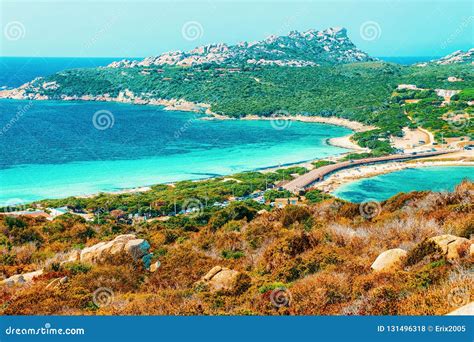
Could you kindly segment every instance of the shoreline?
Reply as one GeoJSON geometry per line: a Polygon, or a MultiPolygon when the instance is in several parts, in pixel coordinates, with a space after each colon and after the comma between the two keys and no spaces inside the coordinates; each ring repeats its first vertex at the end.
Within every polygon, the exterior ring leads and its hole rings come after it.
{"type": "MultiPolygon", "coordinates": [[[[311,170],[313,162],[324,159],[334,161],[353,151],[364,152],[371,150],[361,147],[350,139],[355,132],[361,132],[377,128],[343,118],[295,115],[291,116],[263,117],[255,115],[249,115],[239,118],[234,118],[214,113],[210,109],[210,105],[203,103],[195,103],[183,100],[165,100],[161,99],[144,101],[139,98],[135,98],[133,94],[127,93],[127,97],[121,96],[114,98],[105,96],[93,97],[86,96],[81,98],[73,97],[68,97],[58,100],[54,100],[47,98],[9,98],[16,100],[84,101],[100,101],[129,104],[162,106],[163,110],[170,111],[196,112],[203,114],[202,120],[258,120],[263,121],[280,120],[298,121],[302,122],[327,124],[345,127],[351,129],[354,133],[345,136],[325,139],[328,145],[344,148],[349,151],[329,157],[302,161],[291,163],[251,169],[247,170],[265,173],[296,166],[302,166],[311,170]]],[[[326,179],[317,184],[314,188],[330,193],[344,184],[363,178],[368,178],[382,174],[413,167],[446,166],[474,166],[474,162],[450,161],[439,161],[413,162],[399,162],[375,165],[362,166],[358,168],[343,170],[331,175],[326,179]]],[[[101,191],[94,193],[74,196],[78,198],[91,198],[102,193],[114,195],[148,192],[154,184],[149,184],[130,188],[118,189],[111,191],[101,191]]],[[[200,178],[192,181],[201,181],[215,177],[200,178]]],[[[0,98],[5,98],[5,91],[0,91],[0,98]]],[[[175,182],[163,183],[172,186],[175,182]]]]}
{"type": "MultiPolygon", "coordinates": [[[[330,117],[316,116],[307,116],[299,114],[292,115],[264,116],[259,116],[254,114],[250,114],[237,118],[235,118],[212,112],[209,108],[205,113],[209,117],[203,117],[202,120],[242,120],[255,121],[259,120],[264,121],[296,121],[308,123],[320,123],[349,128],[355,132],[364,132],[370,130],[377,129],[377,127],[364,124],[360,122],[334,116],[330,117]]],[[[358,146],[359,148],[363,147],[358,146]]]]}
{"type": "MultiPolygon", "coordinates": [[[[29,99],[23,98],[6,98],[15,101],[67,101],[108,102],[128,104],[162,106],[163,110],[170,111],[196,112],[203,114],[202,120],[253,120],[257,121],[282,120],[300,121],[301,122],[326,124],[345,127],[355,131],[363,131],[371,128],[360,123],[344,119],[332,117],[328,118],[322,117],[307,117],[299,115],[274,118],[275,117],[261,117],[254,115],[249,115],[242,118],[234,118],[220,115],[210,111],[209,105],[201,103],[196,103],[180,100],[159,100],[142,103],[138,101],[131,102],[122,99],[117,101],[107,97],[96,99],[90,97],[80,98],[67,97],[61,100],[57,100],[46,98],[29,99]]],[[[342,153],[324,158],[311,159],[277,165],[271,165],[263,167],[248,169],[249,172],[255,171],[264,173],[296,166],[302,166],[311,169],[313,162],[323,159],[336,160],[353,151],[357,151],[366,150],[351,141],[353,133],[345,136],[325,139],[325,143],[331,146],[339,147],[349,150],[342,153]]],[[[89,198],[94,197],[102,193],[113,195],[148,192],[154,184],[146,184],[134,187],[89,193],[76,195],[75,198],[89,198]]],[[[191,181],[201,181],[215,177],[207,177],[193,180],[191,181]]],[[[51,199],[51,197],[39,200],[31,201],[30,203],[51,199]]],[[[171,182],[167,183],[158,183],[172,185],[176,182],[171,182]]],[[[61,196],[53,199],[57,199],[64,198],[61,196]]],[[[0,97],[5,99],[4,95],[0,97]]]]}
{"type": "Polygon", "coordinates": [[[299,114],[291,115],[276,115],[268,117],[249,114],[236,118],[212,112],[210,104],[193,102],[182,99],[145,99],[128,90],[119,93],[118,97],[112,97],[108,94],[99,95],[67,96],[63,95],[60,99],[52,99],[45,95],[25,93],[28,83],[18,88],[4,90],[0,90],[0,99],[7,99],[23,101],[84,101],[107,102],[128,104],[135,105],[141,105],[162,106],[165,111],[182,111],[203,114],[202,120],[242,120],[283,121],[294,121],[334,125],[350,129],[355,132],[347,136],[328,140],[329,145],[355,150],[361,150],[368,151],[351,140],[354,133],[376,129],[377,127],[364,124],[360,122],[339,117],[307,116],[299,114]]]}
{"type": "MultiPolygon", "coordinates": [[[[342,186],[361,179],[365,179],[406,169],[415,168],[450,166],[457,167],[455,166],[474,167],[474,160],[470,161],[466,161],[460,160],[456,161],[450,160],[445,161],[441,160],[429,160],[425,161],[415,160],[417,161],[399,162],[392,162],[384,164],[379,164],[367,165],[356,168],[346,169],[342,170],[330,175],[329,177],[312,187],[312,189],[317,189],[336,197],[333,192],[342,186]]],[[[62,199],[67,197],[86,198],[92,198],[101,194],[114,195],[143,193],[150,191],[153,185],[164,184],[173,187],[176,182],[170,182],[168,183],[158,183],[154,184],[114,190],[112,191],[101,191],[94,193],[81,195],[52,198],[47,198],[24,203],[22,205],[40,202],[46,200],[53,200],[62,199]]],[[[306,161],[308,162],[286,164],[281,166],[275,166],[266,168],[254,169],[248,171],[250,172],[254,171],[265,173],[294,166],[304,166],[310,164],[314,161],[306,161]]],[[[198,182],[216,178],[218,176],[191,180],[193,182],[198,182]]],[[[232,174],[219,176],[226,178],[233,176],[232,174]]]]}

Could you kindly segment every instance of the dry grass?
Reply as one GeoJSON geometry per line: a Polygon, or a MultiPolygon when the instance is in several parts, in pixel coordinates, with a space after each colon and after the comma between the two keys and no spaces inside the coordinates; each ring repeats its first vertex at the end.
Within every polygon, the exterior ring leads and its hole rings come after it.
{"type": "Polygon", "coordinates": [[[158,222],[146,223],[133,228],[138,235],[148,240],[161,266],[154,274],[144,270],[139,263],[132,263],[124,256],[115,257],[100,265],[57,265],[62,252],[129,232],[130,227],[115,224],[98,226],[69,218],[47,222],[40,219],[24,219],[25,227],[8,226],[2,217],[0,225],[4,243],[0,248],[1,270],[5,276],[33,270],[40,265],[47,265],[45,273],[30,284],[16,287],[0,287],[1,314],[46,314],[187,315],[252,314],[275,315],[441,315],[453,310],[461,303],[472,300],[472,261],[467,256],[454,264],[423,244],[428,237],[449,233],[470,238],[474,228],[473,184],[465,182],[452,193],[438,194],[423,192],[399,195],[381,204],[382,210],[378,216],[368,220],[361,217],[358,206],[332,199],[307,207],[289,207],[260,215],[252,220],[230,221],[220,228],[204,226],[194,232],[178,228],[171,229],[158,222]],[[196,282],[216,265],[237,270],[251,277],[251,286],[240,294],[214,294],[196,287],[196,282]],[[409,251],[409,257],[404,269],[390,273],[375,273],[369,268],[379,253],[390,248],[403,248],[409,251]],[[100,308],[92,302],[93,292],[103,287],[113,290],[113,302],[100,308]],[[273,290],[284,287],[290,299],[286,305],[274,306],[271,299],[273,290]],[[45,289],[51,280],[68,276],[68,282],[58,287],[45,289]],[[32,242],[27,239],[32,236],[39,238],[32,242]]]}

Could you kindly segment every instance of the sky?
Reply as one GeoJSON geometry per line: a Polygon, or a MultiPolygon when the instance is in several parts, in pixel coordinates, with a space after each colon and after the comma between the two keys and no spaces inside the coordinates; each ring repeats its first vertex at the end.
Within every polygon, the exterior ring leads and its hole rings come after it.
{"type": "Polygon", "coordinates": [[[428,0],[316,1],[220,1],[216,0],[186,1],[136,1],[84,0],[80,1],[52,0],[46,1],[0,0],[0,22],[2,30],[0,56],[75,57],[141,57],[150,56],[173,50],[188,50],[200,45],[222,42],[234,44],[240,41],[261,40],[271,34],[284,35],[292,30],[325,29],[329,27],[346,27],[349,36],[358,47],[374,56],[442,56],[460,49],[464,50],[474,47],[474,2],[461,0],[432,1],[428,0]]]}

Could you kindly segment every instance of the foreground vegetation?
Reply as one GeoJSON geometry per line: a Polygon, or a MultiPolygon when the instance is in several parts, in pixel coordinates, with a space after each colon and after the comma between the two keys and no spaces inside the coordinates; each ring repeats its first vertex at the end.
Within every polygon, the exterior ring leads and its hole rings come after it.
{"type": "MultiPolygon", "coordinates": [[[[147,214],[151,217],[172,214],[185,210],[188,205],[197,203],[205,212],[212,211],[211,207],[216,203],[222,203],[231,199],[246,197],[255,192],[275,188],[279,182],[293,179],[295,175],[307,173],[307,169],[303,167],[290,167],[283,169],[279,169],[274,172],[263,173],[259,172],[246,172],[226,177],[220,177],[198,181],[183,181],[177,182],[172,185],[160,184],[152,186],[150,190],[145,192],[117,194],[103,193],[96,196],[85,198],[72,197],[61,199],[43,200],[27,206],[56,207],[66,206],[76,212],[103,212],[105,216],[113,210],[120,210],[127,214],[137,214],[142,215],[147,214]]],[[[291,197],[289,192],[275,190],[265,193],[266,201],[272,201],[278,197],[291,197]]],[[[0,211],[6,211],[19,208],[0,208],[0,211]]]]}
{"type": "MultiPolygon", "coordinates": [[[[179,215],[166,221],[145,222],[131,226],[109,217],[103,221],[87,222],[78,216],[67,214],[50,221],[40,218],[14,217],[0,217],[0,269],[5,277],[45,267],[45,272],[26,285],[0,287],[1,314],[36,314],[197,315],[226,314],[249,315],[322,315],[345,314],[378,315],[435,315],[444,314],[456,308],[450,298],[453,289],[472,286],[468,273],[473,261],[466,258],[452,261],[425,240],[430,237],[447,233],[468,238],[474,233],[473,183],[465,181],[452,193],[416,192],[398,195],[380,204],[381,212],[370,218],[364,217],[358,205],[331,198],[317,198],[302,205],[266,211],[244,200],[212,212],[202,211],[188,215],[179,215]],[[160,261],[160,267],[153,273],[144,269],[140,263],[118,256],[97,264],[79,262],[57,263],[55,257],[70,250],[92,245],[127,233],[133,233],[150,243],[154,261],[160,261]],[[234,292],[210,291],[200,285],[200,279],[216,264],[242,273],[241,284],[234,292]],[[401,269],[389,272],[374,272],[370,267],[376,257],[385,250],[398,247],[409,251],[401,269]],[[98,288],[109,288],[113,293],[113,300],[101,307],[91,299],[98,288]],[[284,289],[287,300],[283,305],[275,305],[269,297],[275,289],[284,289]],[[58,286],[47,286],[57,278],[68,279],[58,286]]],[[[458,249],[462,256],[470,251],[458,249]]]]}

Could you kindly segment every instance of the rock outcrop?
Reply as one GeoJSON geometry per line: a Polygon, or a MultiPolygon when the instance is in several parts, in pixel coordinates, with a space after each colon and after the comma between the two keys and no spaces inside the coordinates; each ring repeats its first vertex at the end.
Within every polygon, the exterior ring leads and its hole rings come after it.
{"type": "MultiPolygon", "coordinates": [[[[133,261],[141,260],[146,269],[150,268],[151,261],[153,253],[149,253],[150,245],[145,239],[137,239],[134,234],[118,235],[115,239],[107,242],[101,242],[89,247],[84,248],[82,251],[75,250],[61,256],[60,261],[61,264],[69,262],[100,263],[105,262],[107,258],[124,252],[130,256],[133,261]]],[[[20,285],[31,282],[34,278],[44,273],[43,269],[36,271],[12,276],[2,281],[1,284],[12,285],[20,285]]],[[[55,283],[53,284],[48,284],[48,287],[59,285],[55,283]]],[[[67,279],[57,280],[58,282],[67,281],[67,279]]]]}
{"type": "Polygon", "coordinates": [[[57,278],[52,280],[45,288],[46,289],[56,289],[67,283],[69,280],[69,279],[66,275],[65,277],[57,278]]]}
{"type": "Polygon", "coordinates": [[[177,51],[168,52],[155,57],[148,57],[140,61],[123,60],[111,63],[108,67],[113,68],[128,68],[170,65],[187,66],[212,63],[221,65],[225,64],[238,66],[244,63],[258,65],[269,65],[298,67],[309,66],[317,66],[321,64],[330,64],[349,63],[361,61],[370,61],[375,60],[366,53],[358,49],[348,37],[346,29],[338,27],[320,31],[310,30],[304,32],[292,31],[287,36],[278,36],[272,35],[263,40],[255,42],[244,42],[234,45],[229,45],[222,43],[201,46],[187,52],[177,51]]]}
{"type": "Polygon", "coordinates": [[[233,294],[237,294],[241,293],[247,289],[250,285],[251,280],[249,276],[243,273],[228,268],[224,268],[220,266],[215,266],[198,282],[198,286],[204,287],[211,292],[216,293],[233,294]]]}
{"type": "Polygon", "coordinates": [[[470,303],[465,305],[447,314],[447,315],[466,316],[474,316],[474,302],[472,302],[470,303]]]}
{"type": "Polygon", "coordinates": [[[435,60],[431,60],[431,61],[427,63],[422,63],[418,65],[425,66],[421,64],[429,64],[446,65],[450,64],[469,63],[474,63],[474,48],[472,48],[466,51],[458,50],[448,55],[441,58],[435,60]]]}
{"type": "Polygon", "coordinates": [[[144,259],[149,254],[148,251],[150,247],[149,243],[143,239],[137,239],[134,234],[118,235],[115,239],[108,242],[101,242],[92,246],[83,249],[80,254],[80,261],[88,263],[100,263],[105,261],[108,256],[113,256],[123,252],[125,252],[131,256],[133,260],[144,259]]]}
{"type": "Polygon", "coordinates": [[[385,251],[379,255],[371,266],[374,271],[393,271],[401,268],[403,264],[403,259],[406,257],[407,253],[404,249],[396,248],[385,251]]]}
{"type": "Polygon", "coordinates": [[[427,240],[433,242],[440,247],[446,258],[451,260],[460,258],[465,256],[470,253],[470,249],[472,245],[471,241],[465,238],[455,236],[448,234],[444,234],[446,235],[441,235],[433,237],[427,240]],[[465,251],[465,254],[462,252],[465,251]]]}
{"type": "Polygon", "coordinates": [[[22,285],[30,282],[34,279],[32,278],[39,276],[43,274],[43,269],[35,271],[21,274],[14,275],[2,281],[1,284],[10,285],[8,286],[15,285],[22,285]]]}
{"type": "Polygon", "coordinates": [[[149,271],[152,272],[156,272],[159,268],[161,265],[160,261],[158,261],[154,262],[154,263],[150,265],[149,271]]]}

